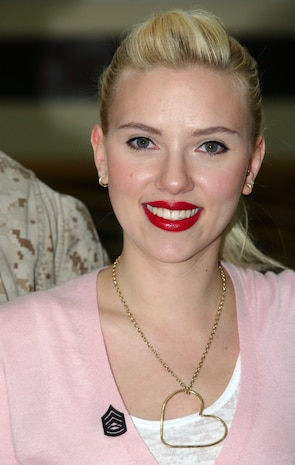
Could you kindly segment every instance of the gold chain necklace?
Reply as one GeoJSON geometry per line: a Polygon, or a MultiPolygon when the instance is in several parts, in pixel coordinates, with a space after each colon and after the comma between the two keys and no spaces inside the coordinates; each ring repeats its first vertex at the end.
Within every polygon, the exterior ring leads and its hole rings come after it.
{"type": "Polygon", "coordinates": [[[112,278],[115,289],[121,301],[130,320],[145,343],[168,373],[179,383],[182,389],[175,391],[166,398],[162,405],[160,421],[160,437],[163,444],[170,447],[179,448],[196,448],[213,446],[220,443],[226,438],[228,431],[226,423],[219,417],[215,415],[209,415],[203,414],[204,406],[204,401],[201,395],[193,389],[193,385],[197,378],[204,363],[216,333],[218,325],[223,308],[227,289],[226,276],[223,268],[221,264],[218,266],[222,283],[222,291],[220,300],[215,319],[206,345],[200,360],[189,384],[187,386],[174,372],[163,359],[159,353],[150,342],[145,335],[137,322],[126,301],[119,287],[116,274],[117,265],[120,259],[120,255],[113,264],[112,271],[112,278]],[[223,429],[223,433],[221,437],[215,441],[205,444],[187,444],[189,445],[171,444],[164,439],[164,429],[165,413],[168,402],[175,396],[181,393],[183,393],[196,396],[200,404],[199,415],[204,418],[214,419],[222,425],[223,429]]]}

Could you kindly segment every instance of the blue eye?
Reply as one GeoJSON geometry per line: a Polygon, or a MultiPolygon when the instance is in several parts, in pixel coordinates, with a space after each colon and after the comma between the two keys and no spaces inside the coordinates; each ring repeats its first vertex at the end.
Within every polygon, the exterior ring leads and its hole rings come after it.
{"type": "Polygon", "coordinates": [[[138,137],[136,137],[132,138],[127,141],[127,145],[136,150],[139,150],[150,149],[154,147],[154,145],[150,138],[142,136],[138,137]]]}
{"type": "Polygon", "coordinates": [[[206,152],[211,155],[218,155],[227,152],[228,148],[223,144],[219,142],[215,141],[208,141],[204,143],[203,143],[200,148],[202,152],[203,151],[206,152]]]}

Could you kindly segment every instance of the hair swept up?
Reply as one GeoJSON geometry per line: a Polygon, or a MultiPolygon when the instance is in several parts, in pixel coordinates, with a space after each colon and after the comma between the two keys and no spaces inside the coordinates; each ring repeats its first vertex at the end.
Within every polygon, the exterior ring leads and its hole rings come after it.
{"type": "MultiPolygon", "coordinates": [[[[248,105],[252,123],[251,142],[253,148],[263,131],[262,122],[262,102],[258,69],[256,61],[250,54],[247,49],[228,33],[222,21],[211,12],[201,9],[187,11],[179,9],[172,9],[167,11],[156,13],[143,22],[135,25],[128,31],[115,52],[112,61],[102,74],[100,80],[100,113],[102,129],[106,134],[108,129],[108,111],[113,100],[121,78],[130,71],[140,71],[144,72],[155,68],[164,67],[172,69],[183,69],[194,66],[204,66],[210,69],[225,73],[240,82],[248,105]]],[[[248,233],[248,215],[245,203],[241,197],[240,201],[234,216],[224,233],[220,253],[220,259],[228,261],[238,266],[249,267],[262,271],[270,269],[279,270],[284,267],[275,260],[261,252],[248,233]]]]}

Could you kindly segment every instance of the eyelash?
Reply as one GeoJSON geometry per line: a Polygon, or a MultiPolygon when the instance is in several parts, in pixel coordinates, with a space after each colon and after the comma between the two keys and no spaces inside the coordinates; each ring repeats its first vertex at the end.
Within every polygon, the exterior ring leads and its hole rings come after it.
{"type": "MultiPolygon", "coordinates": [[[[198,147],[197,151],[199,151],[203,153],[205,152],[206,153],[210,156],[217,156],[227,152],[229,148],[222,143],[214,140],[210,140],[205,142],[198,147]],[[216,146],[216,150],[211,152],[209,147],[210,145],[214,147],[215,146],[216,146]],[[201,150],[203,146],[204,150],[201,150]]],[[[156,146],[155,145],[152,140],[148,137],[144,136],[137,136],[128,140],[126,143],[131,149],[137,151],[148,150],[152,149],[156,146]],[[153,147],[144,146],[140,147],[135,145],[140,141],[143,142],[148,143],[148,145],[152,144],[153,147]]]]}
{"type": "Polygon", "coordinates": [[[141,141],[148,142],[148,145],[151,144],[155,145],[152,140],[148,137],[142,136],[137,136],[128,140],[126,143],[130,148],[136,151],[148,150],[151,147],[143,147],[135,146],[136,143],[141,140],[141,141]]]}
{"type": "Polygon", "coordinates": [[[217,148],[219,145],[219,149],[218,149],[214,151],[210,152],[209,147],[207,147],[207,150],[203,150],[211,156],[217,156],[227,152],[229,148],[222,143],[214,140],[209,140],[211,141],[207,141],[202,144],[201,145],[198,149],[199,150],[202,152],[204,151],[199,149],[205,146],[215,145],[217,148]]]}

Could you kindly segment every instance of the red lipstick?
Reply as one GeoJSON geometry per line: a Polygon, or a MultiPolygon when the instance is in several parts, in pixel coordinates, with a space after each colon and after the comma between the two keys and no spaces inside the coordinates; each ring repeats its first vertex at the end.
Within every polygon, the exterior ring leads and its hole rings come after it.
{"type": "Polygon", "coordinates": [[[172,232],[180,232],[189,229],[196,223],[200,216],[202,209],[193,204],[186,202],[161,201],[163,200],[143,204],[144,210],[150,222],[155,226],[161,229],[172,232]]]}

